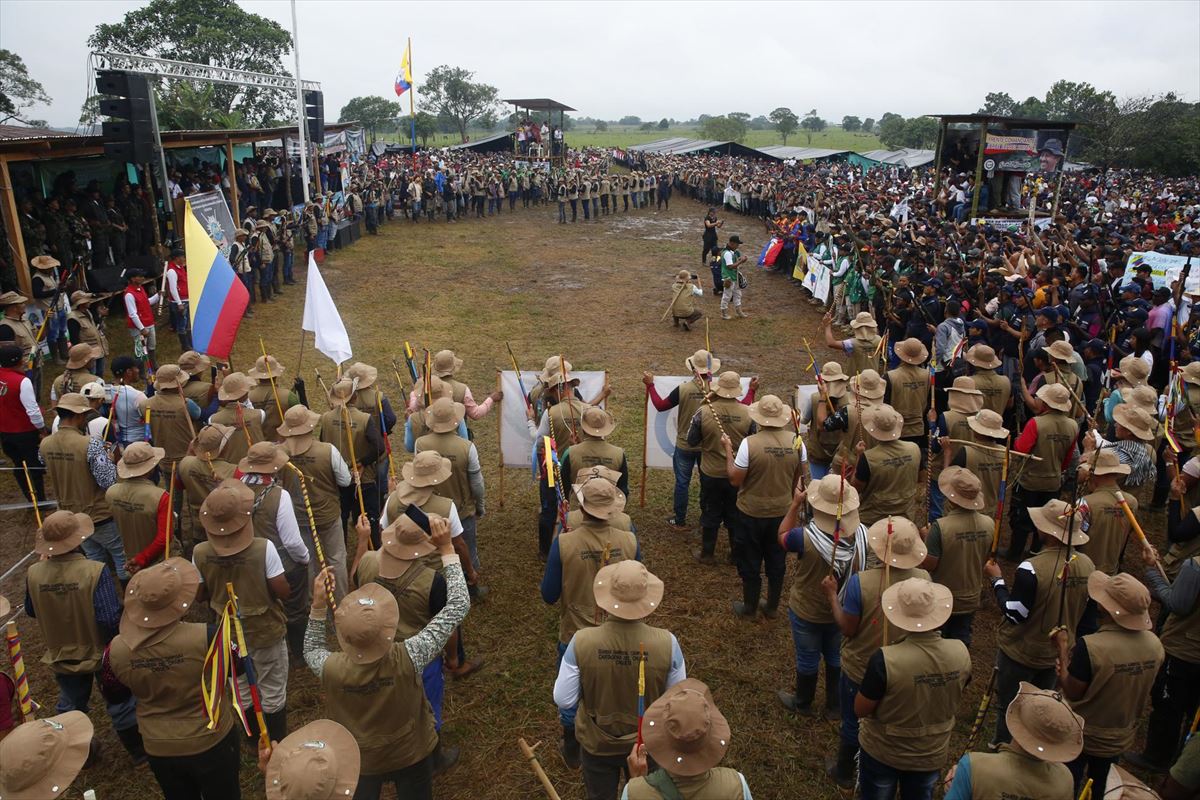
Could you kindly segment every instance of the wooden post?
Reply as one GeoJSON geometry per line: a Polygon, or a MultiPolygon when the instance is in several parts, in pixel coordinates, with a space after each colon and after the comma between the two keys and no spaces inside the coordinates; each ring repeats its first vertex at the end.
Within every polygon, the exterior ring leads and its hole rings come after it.
{"type": "MultiPolygon", "coordinates": [[[[502,404],[503,402],[503,395],[496,404],[497,418],[497,438],[499,481],[499,508],[504,509],[504,478],[505,468],[502,444],[503,414],[502,404]]],[[[501,391],[501,371],[497,369],[497,391],[501,391]]]]}
{"type": "Polygon", "coordinates": [[[986,118],[980,122],[979,129],[980,134],[976,166],[974,192],[971,201],[971,219],[974,220],[977,215],[983,169],[984,156],[988,131],[988,123],[986,118]]]}
{"type": "Polygon", "coordinates": [[[8,240],[12,246],[8,255],[12,257],[21,293],[28,297],[32,292],[28,258],[19,224],[19,213],[15,198],[7,159],[0,158],[0,208],[2,208],[5,228],[8,240]]]}
{"type": "Polygon", "coordinates": [[[230,210],[236,227],[240,227],[241,223],[239,211],[239,201],[234,160],[234,154],[232,140],[226,137],[225,148],[227,177],[230,184],[230,210]]]}

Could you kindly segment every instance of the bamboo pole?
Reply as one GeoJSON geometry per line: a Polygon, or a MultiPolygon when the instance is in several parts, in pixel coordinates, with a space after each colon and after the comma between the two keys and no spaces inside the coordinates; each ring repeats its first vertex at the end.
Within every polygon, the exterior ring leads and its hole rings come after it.
{"type": "Polygon", "coordinates": [[[523,737],[519,737],[518,744],[522,754],[529,763],[535,775],[539,780],[549,800],[561,800],[561,798],[543,769],[537,756],[535,750],[540,746],[540,742],[530,746],[523,737]]]}

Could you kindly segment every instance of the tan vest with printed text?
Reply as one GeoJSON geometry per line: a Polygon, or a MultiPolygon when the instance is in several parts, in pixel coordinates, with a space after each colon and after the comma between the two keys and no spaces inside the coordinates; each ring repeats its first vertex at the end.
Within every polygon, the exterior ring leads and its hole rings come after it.
{"type": "Polygon", "coordinates": [[[256,537],[246,549],[233,555],[218,556],[207,541],[196,545],[193,555],[193,560],[208,589],[210,610],[219,618],[227,600],[227,583],[232,583],[237,596],[247,644],[251,649],[275,646],[284,635],[286,618],[282,604],[272,592],[266,577],[266,549],[273,546],[268,540],[256,537]]]}
{"type": "Polygon", "coordinates": [[[947,501],[947,514],[933,522],[939,529],[941,544],[941,553],[938,564],[931,572],[933,581],[949,588],[953,595],[953,615],[972,613],[978,610],[983,582],[982,568],[990,553],[995,521],[981,513],[960,508],[947,501]]]}
{"type": "Polygon", "coordinates": [[[119,479],[106,492],[106,499],[121,536],[127,560],[132,559],[152,544],[157,535],[159,506],[166,491],[145,478],[119,479]]]}
{"type": "Polygon", "coordinates": [[[418,454],[427,450],[432,450],[451,461],[451,473],[448,479],[434,488],[434,493],[453,501],[462,520],[475,517],[476,502],[470,482],[469,469],[470,452],[473,446],[469,441],[460,437],[454,432],[446,433],[428,433],[415,442],[414,453],[418,454]]]}
{"type": "Polygon", "coordinates": [[[1089,756],[1111,757],[1120,755],[1133,746],[1140,720],[1145,712],[1151,689],[1164,658],[1164,646],[1152,631],[1128,631],[1110,619],[1101,624],[1098,632],[1083,637],[1092,671],[1092,678],[1083,697],[1070,703],[1072,709],[1084,719],[1084,753],[1089,756]]]}
{"type": "Polygon", "coordinates": [[[721,442],[722,433],[728,436],[731,442],[732,451],[736,453],[742,440],[748,435],[752,423],[746,406],[735,399],[718,397],[714,393],[709,404],[705,404],[700,410],[701,444],[701,454],[700,469],[701,473],[710,477],[727,478],[727,469],[725,449],[721,442]]]}
{"type": "Polygon", "coordinates": [[[749,465],[742,485],[737,496],[737,507],[744,514],[759,519],[782,518],[786,513],[792,498],[792,493],[800,463],[800,455],[793,445],[796,436],[790,428],[761,429],[745,439],[748,450],[749,465]]]}
{"type": "Polygon", "coordinates": [[[61,425],[59,430],[42,441],[39,449],[57,499],[59,509],[88,515],[95,524],[112,518],[112,514],[105,498],[105,492],[96,482],[87,459],[87,452],[92,437],[75,428],[61,425]]]}
{"type": "Polygon", "coordinates": [[[1075,631],[1087,601],[1087,580],[1094,567],[1089,557],[1075,549],[1067,571],[1067,585],[1064,608],[1062,586],[1066,549],[1058,546],[1048,546],[1026,559],[1033,567],[1037,583],[1034,602],[1025,623],[1016,626],[1005,620],[1001,620],[998,638],[999,649],[1012,659],[1025,666],[1037,669],[1053,668],[1059,655],[1055,644],[1049,637],[1050,631],[1059,624],[1060,615],[1069,637],[1069,646],[1073,648],[1075,631]]]}
{"type": "Polygon", "coordinates": [[[883,442],[867,450],[863,454],[871,471],[867,484],[861,492],[862,502],[859,511],[861,523],[868,526],[888,516],[904,517],[911,520],[921,459],[919,447],[913,443],[897,439],[889,442],[883,442]]]}
{"type": "Polygon", "coordinates": [[[94,592],[101,580],[111,580],[102,564],[88,559],[76,552],[35,562],[27,570],[26,587],[44,640],[45,652],[40,660],[58,674],[83,674],[97,672],[106,643],[95,619],[94,592]]]}
{"type": "Polygon", "coordinates": [[[889,372],[886,376],[890,389],[890,405],[903,416],[904,421],[902,437],[915,437],[925,433],[927,426],[925,416],[929,406],[929,371],[921,367],[904,363],[889,372]]]}
{"type": "Polygon", "coordinates": [[[585,520],[579,527],[558,536],[558,546],[562,570],[561,611],[559,631],[559,641],[566,645],[577,630],[598,625],[593,586],[596,573],[605,565],[635,558],[637,551],[637,540],[633,533],[616,529],[604,523],[585,520]]]}
{"type": "Polygon", "coordinates": [[[903,640],[907,633],[893,625],[888,624],[888,641],[884,642],[883,632],[884,617],[881,605],[881,597],[884,590],[897,583],[910,578],[930,579],[929,572],[919,567],[908,569],[893,568],[886,571],[881,567],[875,567],[858,573],[860,585],[862,611],[857,632],[853,637],[843,637],[841,647],[842,669],[854,683],[861,685],[869,657],[884,644],[893,644],[903,640]]]}
{"type": "Polygon", "coordinates": [[[968,754],[971,779],[971,800],[1071,800],[1074,796],[1074,782],[1069,769],[1062,763],[1044,761],[1019,751],[1009,744],[1001,744],[998,752],[991,753],[979,752],[968,754]]]}

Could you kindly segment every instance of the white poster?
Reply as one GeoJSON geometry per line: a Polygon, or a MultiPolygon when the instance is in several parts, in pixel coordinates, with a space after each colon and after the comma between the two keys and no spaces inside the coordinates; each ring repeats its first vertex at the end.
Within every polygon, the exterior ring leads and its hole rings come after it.
{"type": "MultiPolygon", "coordinates": [[[[537,384],[539,372],[522,370],[519,383],[516,371],[500,371],[500,386],[503,396],[498,409],[500,423],[500,441],[503,467],[530,468],[533,456],[533,442],[528,433],[521,381],[525,392],[531,391],[537,384]]],[[[579,380],[579,394],[586,400],[590,401],[602,392],[606,383],[606,373],[602,371],[571,371],[570,376],[579,380]]],[[[565,450],[565,443],[559,443],[559,450],[565,450]]]]}
{"type": "Polygon", "coordinates": [[[808,271],[804,281],[804,286],[809,289],[815,299],[826,302],[829,296],[831,281],[831,270],[811,254],[808,258],[808,271]]]}
{"type": "MultiPolygon", "coordinates": [[[[646,467],[654,469],[671,469],[678,427],[678,406],[665,412],[660,412],[655,409],[651,400],[646,397],[646,467]]],[[[665,398],[675,389],[687,381],[695,380],[692,376],[655,376],[654,381],[654,389],[660,397],[665,398]]],[[[750,378],[741,377],[742,397],[749,391],[750,378]]]]}
{"type": "Polygon", "coordinates": [[[819,402],[818,387],[815,383],[811,385],[796,385],[794,395],[794,406],[801,421],[800,433],[807,433],[812,416],[812,402],[819,402]]]}
{"type": "MultiPolygon", "coordinates": [[[[1123,282],[1136,278],[1139,266],[1151,266],[1151,278],[1154,288],[1164,287],[1171,288],[1171,284],[1179,279],[1184,266],[1190,261],[1187,256],[1168,255],[1155,252],[1132,252],[1129,257],[1123,282]]],[[[1193,264],[1185,285],[1185,291],[1192,292],[1200,291],[1200,257],[1193,264]]]]}

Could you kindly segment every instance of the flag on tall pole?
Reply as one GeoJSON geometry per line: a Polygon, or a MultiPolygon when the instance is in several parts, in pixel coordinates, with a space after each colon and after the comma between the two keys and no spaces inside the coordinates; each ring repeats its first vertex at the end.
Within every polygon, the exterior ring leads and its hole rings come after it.
{"type": "Polygon", "coordinates": [[[193,348],[197,351],[225,362],[228,358],[249,301],[249,291],[235,273],[228,260],[218,249],[195,215],[190,204],[185,202],[184,227],[186,256],[189,267],[187,276],[193,348]]]}
{"type": "Polygon", "coordinates": [[[305,301],[302,319],[302,330],[312,332],[314,336],[314,347],[338,364],[350,359],[352,352],[348,335],[343,322],[318,268],[312,252],[310,252],[305,301]]]}
{"type": "Polygon", "coordinates": [[[395,79],[395,92],[397,96],[401,96],[412,87],[411,54],[411,40],[410,40],[402,59],[400,70],[395,79]]]}

